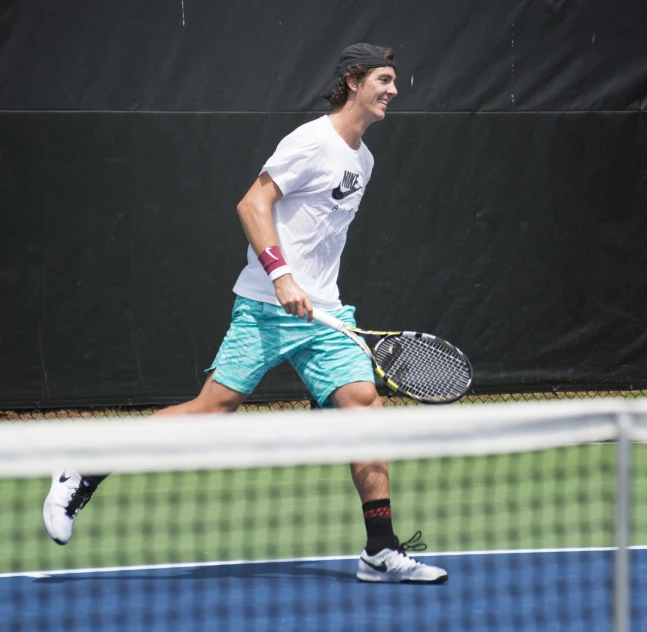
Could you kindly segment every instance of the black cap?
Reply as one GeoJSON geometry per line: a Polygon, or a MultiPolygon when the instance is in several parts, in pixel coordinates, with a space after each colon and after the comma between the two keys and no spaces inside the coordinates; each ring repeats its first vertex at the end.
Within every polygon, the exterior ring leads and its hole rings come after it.
{"type": "Polygon", "coordinates": [[[335,72],[335,77],[328,85],[325,90],[321,95],[324,98],[329,98],[337,86],[338,79],[350,68],[357,65],[367,69],[389,66],[395,68],[395,63],[391,60],[386,60],[384,54],[386,49],[382,47],[373,45],[366,43],[359,43],[346,47],[341,54],[335,72]]]}

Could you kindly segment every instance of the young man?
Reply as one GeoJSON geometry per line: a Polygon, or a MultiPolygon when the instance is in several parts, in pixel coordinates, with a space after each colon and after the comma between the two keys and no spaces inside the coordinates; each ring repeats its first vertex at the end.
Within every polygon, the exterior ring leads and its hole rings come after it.
{"type": "MultiPolygon", "coordinates": [[[[197,399],[163,410],[156,414],[233,412],[267,371],[287,358],[321,406],[347,407],[378,407],[382,405],[375,387],[372,365],[361,350],[344,336],[312,321],[313,306],[329,312],[350,325],[354,325],[354,307],[341,304],[337,283],[341,255],[349,225],[357,211],[373,168],[373,157],[361,139],[368,126],[385,118],[390,101],[397,95],[394,56],[391,50],[363,43],[343,49],[334,79],[322,95],[333,108],[332,112],[298,128],[282,140],[237,208],[249,244],[247,264],[234,286],[236,297],[231,326],[210,369],[207,381],[197,399]]],[[[358,579],[365,581],[441,583],[448,579],[443,569],[418,563],[405,554],[406,548],[420,550],[421,544],[400,543],[392,531],[388,466],[386,462],[352,463],[351,476],[362,501],[368,542],[359,559],[358,579]]],[[[61,545],[71,538],[74,517],[90,497],[103,477],[84,477],[73,470],[56,473],[43,511],[48,534],[61,545]]]]}

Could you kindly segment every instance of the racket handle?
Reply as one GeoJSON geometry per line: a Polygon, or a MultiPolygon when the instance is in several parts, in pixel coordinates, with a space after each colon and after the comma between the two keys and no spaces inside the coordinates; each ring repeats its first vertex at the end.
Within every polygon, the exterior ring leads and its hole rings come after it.
{"type": "Polygon", "coordinates": [[[317,308],[313,308],[313,320],[330,328],[337,331],[341,331],[347,327],[342,321],[336,318],[324,311],[320,310],[317,308]]]}

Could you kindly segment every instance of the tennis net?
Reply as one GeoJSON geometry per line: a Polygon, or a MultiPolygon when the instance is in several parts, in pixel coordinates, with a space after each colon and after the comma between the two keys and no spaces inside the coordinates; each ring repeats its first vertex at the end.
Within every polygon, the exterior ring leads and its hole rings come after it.
{"type": "Polygon", "coordinates": [[[382,411],[327,411],[123,420],[0,423],[0,618],[11,631],[90,630],[411,630],[524,632],[638,630],[647,615],[647,603],[641,606],[647,560],[641,545],[647,543],[647,512],[630,498],[639,499],[647,477],[642,441],[647,441],[646,409],[642,402],[600,401],[454,407],[393,408],[382,411]],[[367,540],[361,506],[347,463],[389,459],[394,528],[402,542],[420,531],[428,549],[409,553],[419,561],[446,569],[450,579],[442,586],[360,582],[356,577],[359,556],[367,540]],[[72,466],[86,474],[111,473],[78,516],[70,543],[59,547],[48,538],[42,523],[42,506],[50,485],[50,472],[72,466]]]}

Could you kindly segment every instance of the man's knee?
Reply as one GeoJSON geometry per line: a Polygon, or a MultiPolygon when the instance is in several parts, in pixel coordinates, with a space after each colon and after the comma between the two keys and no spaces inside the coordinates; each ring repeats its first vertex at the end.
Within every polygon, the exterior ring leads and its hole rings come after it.
{"type": "Polygon", "coordinates": [[[213,379],[212,374],[210,374],[199,396],[194,400],[195,406],[199,412],[208,413],[219,413],[234,412],[243,402],[246,397],[246,395],[221,384],[213,379]]]}
{"type": "Polygon", "coordinates": [[[343,386],[337,389],[331,396],[331,400],[334,406],[338,408],[363,407],[381,407],[382,403],[380,399],[374,384],[370,382],[355,382],[343,386]]]}

